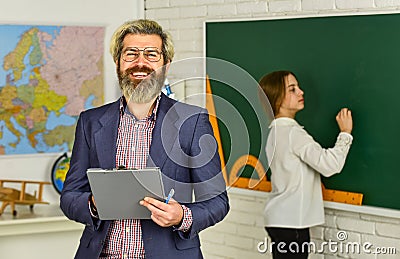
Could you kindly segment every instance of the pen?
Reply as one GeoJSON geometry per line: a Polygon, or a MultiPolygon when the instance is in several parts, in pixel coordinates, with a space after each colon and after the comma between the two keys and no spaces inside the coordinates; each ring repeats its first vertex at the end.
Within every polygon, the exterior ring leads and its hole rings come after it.
{"type": "Polygon", "coordinates": [[[173,188],[172,188],[169,193],[165,201],[165,202],[167,205],[170,199],[171,199],[174,194],[174,192],[175,192],[173,188]]]}

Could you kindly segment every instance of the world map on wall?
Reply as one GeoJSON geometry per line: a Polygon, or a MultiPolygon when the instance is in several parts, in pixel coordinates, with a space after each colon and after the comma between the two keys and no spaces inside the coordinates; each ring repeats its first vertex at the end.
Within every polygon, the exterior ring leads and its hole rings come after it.
{"type": "Polygon", "coordinates": [[[23,25],[0,25],[0,155],[47,153],[59,153],[71,150],[73,141],[76,122],[80,112],[87,109],[101,105],[104,101],[103,59],[104,45],[104,27],[74,26],[45,26],[23,25]]]}

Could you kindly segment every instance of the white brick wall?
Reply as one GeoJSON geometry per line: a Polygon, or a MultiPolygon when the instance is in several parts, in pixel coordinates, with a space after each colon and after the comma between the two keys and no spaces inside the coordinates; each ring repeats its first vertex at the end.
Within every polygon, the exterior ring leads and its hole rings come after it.
{"type": "Polygon", "coordinates": [[[341,9],[354,9],[369,8],[373,8],[374,6],[374,0],[360,0],[356,1],[340,0],[336,0],[336,8],[341,9]]]}
{"type": "Polygon", "coordinates": [[[241,15],[256,14],[265,14],[268,10],[268,6],[267,2],[262,1],[258,2],[259,1],[255,1],[253,2],[249,2],[237,3],[237,13],[241,15]]]}
{"type": "Polygon", "coordinates": [[[301,0],[273,0],[269,1],[269,11],[272,12],[281,12],[279,13],[286,12],[297,12],[301,11],[301,0]]]}
{"type": "Polygon", "coordinates": [[[398,8],[400,5],[400,0],[375,0],[375,3],[376,7],[393,7],[398,8]]]}
{"type": "MultiPolygon", "coordinates": [[[[176,53],[175,60],[192,57],[203,57],[203,23],[207,20],[247,18],[266,18],[271,16],[304,15],[349,13],[360,12],[378,12],[394,10],[400,10],[400,0],[253,0],[145,0],[145,17],[159,21],[164,27],[172,32],[176,46],[176,53]]],[[[249,258],[271,258],[270,253],[262,254],[257,251],[257,245],[267,237],[263,227],[262,211],[267,193],[232,188],[229,192],[231,210],[224,221],[201,232],[202,249],[206,259],[249,258]]],[[[376,247],[397,248],[397,255],[344,253],[339,251],[335,253],[325,247],[324,252],[310,255],[310,259],[358,258],[368,259],[372,258],[377,259],[386,258],[391,259],[400,258],[400,217],[376,215],[368,212],[331,208],[326,208],[326,224],[311,229],[312,241],[319,245],[330,240],[337,241],[337,235],[339,231],[345,231],[347,235],[347,242],[370,243],[376,247]]],[[[195,94],[204,93],[204,84],[198,81],[194,82],[183,82],[176,91],[182,91],[179,95],[191,96],[185,101],[201,105],[205,102],[195,94]]]]}
{"type": "Polygon", "coordinates": [[[303,0],[302,3],[302,10],[306,11],[309,10],[315,11],[326,10],[331,10],[335,9],[335,0],[327,0],[323,1],[319,0],[303,0]]]}

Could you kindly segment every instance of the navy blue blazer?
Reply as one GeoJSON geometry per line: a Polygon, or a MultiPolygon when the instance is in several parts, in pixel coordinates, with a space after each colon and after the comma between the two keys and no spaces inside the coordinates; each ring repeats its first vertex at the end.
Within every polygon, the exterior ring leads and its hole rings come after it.
{"type": "MultiPolygon", "coordinates": [[[[175,199],[191,209],[193,218],[193,224],[188,232],[177,231],[172,227],[162,228],[150,220],[141,220],[142,234],[146,258],[171,258],[175,259],[184,258],[203,258],[200,248],[198,233],[202,230],[217,223],[225,217],[229,210],[229,205],[225,183],[221,171],[220,161],[216,143],[206,110],[199,107],[177,102],[162,94],[157,112],[156,122],[152,138],[147,166],[156,166],[160,168],[163,174],[165,193],[175,187],[175,199]],[[196,195],[193,203],[192,193],[196,195]]],[[[87,168],[115,168],[117,133],[120,118],[119,114],[120,100],[109,104],[82,112],[78,120],[69,170],[66,177],[60,199],[60,206],[65,215],[70,219],[81,223],[85,226],[75,258],[90,259],[99,257],[111,221],[93,219],[89,211],[88,202],[91,191],[86,173],[87,168]]]]}

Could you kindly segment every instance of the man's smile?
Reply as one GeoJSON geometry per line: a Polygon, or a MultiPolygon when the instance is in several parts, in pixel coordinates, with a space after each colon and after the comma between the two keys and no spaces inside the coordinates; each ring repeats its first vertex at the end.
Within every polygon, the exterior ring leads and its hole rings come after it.
{"type": "Polygon", "coordinates": [[[142,79],[146,78],[149,74],[150,73],[142,72],[134,72],[130,74],[132,78],[133,77],[135,79],[142,79]]]}

